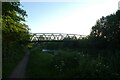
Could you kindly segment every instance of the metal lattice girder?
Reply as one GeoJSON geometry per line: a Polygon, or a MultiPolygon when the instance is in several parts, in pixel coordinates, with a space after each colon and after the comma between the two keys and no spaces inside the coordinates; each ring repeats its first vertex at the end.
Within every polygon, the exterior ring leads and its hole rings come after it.
{"type": "Polygon", "coordinates": [[[35,42],[39,41],[37,42],[42,41],[44,42],[45,41],[63,41],[65,39],[76,40],[81,39],[86,37],[87,36],[76,34],[72,34],[58,33],[33,33],[30,39],[32,39],[30,41],[32,42],[37,41],[35,42]]]}

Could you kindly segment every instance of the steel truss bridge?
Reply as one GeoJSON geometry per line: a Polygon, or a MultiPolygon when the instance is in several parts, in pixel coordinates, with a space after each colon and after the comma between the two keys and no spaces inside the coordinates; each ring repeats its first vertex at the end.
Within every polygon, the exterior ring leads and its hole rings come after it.
{"type": "Polygon", "coordinates": [[[86,37],[86,35],[73,34],[59,33],[31,33],[30,42],[60,42],[69,41],[73,41],[81,39],[86,37]]]}

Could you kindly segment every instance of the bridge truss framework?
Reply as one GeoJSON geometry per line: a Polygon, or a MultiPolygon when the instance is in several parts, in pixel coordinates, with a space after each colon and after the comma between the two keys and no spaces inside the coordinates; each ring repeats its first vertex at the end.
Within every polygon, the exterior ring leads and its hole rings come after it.
{"type": "Polygon", "coordinates": [[[86,37],[86,35],[72,34],[58,33],[31,33],[30,42],[56,42],[67,41],[78,40],[86,37]]]}

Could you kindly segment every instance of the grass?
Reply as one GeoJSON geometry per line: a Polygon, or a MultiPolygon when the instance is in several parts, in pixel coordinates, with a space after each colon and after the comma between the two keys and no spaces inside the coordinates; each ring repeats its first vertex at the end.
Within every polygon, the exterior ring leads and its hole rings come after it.
{"type": "Polygon", "coordinates": [[[27,72],[29,77],[35,78],[42,77],[50,77],[51,73],[50,70],[51,72],[50,66],[50,62],[51,64],[52,58],[53,56],[50,54],[46,54],[39,52],[33,52],[35,53],[31,53],[29,61],[28,66],[27,72]]]}
{"type": "Polygon", "coordinates": [[[8,50],[5,52],[5,49],[3,53],[3,57],[2,57],[2,76],[3,78],[8,78],[12,72],[19,62],[22,59],[25,53],[25,50],[23,49],[23,47],[17,46],[15,47],[12,45],[10,46],[10,48],[8,48],[8,50]],[[6,53],[7,55],[5,55],[6,53]],[[16,47],[17,47],[17,48],[16,47]],[[8,51],[9,50],[9,51],[8,51]]]}
{"type": "Polygon", "coordinates": [[[49,53],[45,52],[44,53],[39,50],[40,49],[36,49],[32,51],[31,52],[31,53],[28,65],[27,72],[28,77],[33,78],[43,78],[47,77],[49,78],[53,77],[58,78],[70,78],[68,77],[77,78],[120,78],[120,68],[119,70],[120,64],[120,51],[113,52],[111,51],[99,51],[96,56],[91,56],[89,52],[77,51],[69,51],[71,50],[63,51],[58,51],[53,55],[49,53]]]}

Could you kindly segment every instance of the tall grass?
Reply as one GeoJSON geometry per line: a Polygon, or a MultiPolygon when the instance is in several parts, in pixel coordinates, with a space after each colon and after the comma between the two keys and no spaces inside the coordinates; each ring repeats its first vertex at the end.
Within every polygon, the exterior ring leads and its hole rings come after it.
{"type": "Polygon", "coordinates": [[[95,51],[97,52],[95,56],[91,56],[90,52],[86,51],[69,51],[71,50],[63,51],[63,50],[55,52],[54,54],[45,53],[35,50],[34,49],[31,53],[27,71],[28,77],[35,78],[55,77],[57,78],[61,77],[62,78],[70,78],[68,77],[77,78],[120,78],[120,68],[119,70],[120,64],[120,52],[119,50],[113,51],[107,50],[95,51]]]}
{"type": "Polygon", "coordinates": [[[44,54],[40,52],[35,51],[31,51],[33,52],[30,54],[28,65],[27,72],[27,76],[29,76],[31,78],[47,77],[49,77],[51,74],[50,64],[53,56],[50,54],[44,54]]]}

